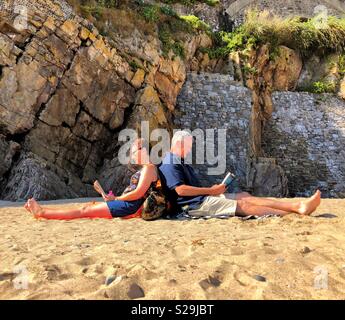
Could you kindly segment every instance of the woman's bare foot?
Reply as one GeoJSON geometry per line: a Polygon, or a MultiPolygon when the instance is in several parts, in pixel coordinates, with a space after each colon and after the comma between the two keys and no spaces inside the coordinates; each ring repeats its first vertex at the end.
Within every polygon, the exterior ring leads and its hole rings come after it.
{"type": "Polygon", "coordinates": [[[25,203],[24,207],[30,214],[31,212],[29,206],[29,200],[25,203]]]}
{"type": "Polygon", "coordinates": [[[39,218],[42,217],[43,210],[41,206],[38,204],[36,200],[32,198],[33,199],[29,199],[27,203],[30,211],[35,217],[35,218],[39,218]]]}
{"type": "Polygon", "coordinates": [[[298,211],[298,213],[302,215],[309,215],[313,213],[321,203],[321,193],[318,189],[315,194],[308,199],[308,200],[301,202],[298,211]]]}

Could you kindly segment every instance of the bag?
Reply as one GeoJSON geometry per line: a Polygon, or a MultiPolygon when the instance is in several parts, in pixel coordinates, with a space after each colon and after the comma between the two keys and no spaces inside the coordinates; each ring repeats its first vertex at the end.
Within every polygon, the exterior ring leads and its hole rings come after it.
{"type": "Polygon", "coordinates": [[[166,212],[167,207],[167,203],[164,195],[160,192],[155,190],[151,192],[147,198],[144,203],[142,212],[141,216],[143,220],[150,221],[155,220],[163,216],[166,212]]]}
{"type": "MultiPolygon", "coordinates": [[[[148,195],[143,205],[143,208],[141,216],[143,220],[150,221],[155,220],[161,217],[166,214],[169,207],[169,205],[163,190],[162,184],[160,178],[153,184],[151,186],[148,192],[148,195]]],[[[159,176],[158,169],[156,174],[159,176]]]]}

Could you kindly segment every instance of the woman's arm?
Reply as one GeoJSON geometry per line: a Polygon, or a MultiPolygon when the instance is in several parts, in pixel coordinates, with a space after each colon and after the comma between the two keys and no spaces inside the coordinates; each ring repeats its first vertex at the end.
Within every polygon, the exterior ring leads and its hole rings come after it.
{"type": "Polygon", "coordinates": [[[151,185],[151,183],[157,179],[155,166],[153,165],[148,165],[143,168],[143,169],[141,173],[139,181],[136,189],[121,196],[115,198],[115,200],[130,201],[132,201],[140,199],[145,195],[151,185]]]}

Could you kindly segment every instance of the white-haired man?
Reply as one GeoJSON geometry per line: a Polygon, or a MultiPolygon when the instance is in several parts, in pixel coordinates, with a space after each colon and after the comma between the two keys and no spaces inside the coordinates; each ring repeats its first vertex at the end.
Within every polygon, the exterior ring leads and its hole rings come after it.
{"type": "Polygon", "coordinates": [[[228,217],[237,215],[242,216],[254,215],[259,216],[270,214],[278,215],[282,216],[290,213],[294,213],[304,215],[310,215],[320,205],[321,199],[321,194],[319,190],[311,197],[304,201],[287,202],[264,198],[254,197],[247,193],[243,192],[232,194],[226,193],[226,186],[222,184],[215,185],[207,188],[201,186],[193,168],[189,165],[184,163],[184,160],[192,150],[193,141],[193,137],[188,131],[177,131],[173,137],[170,151],[165,157],[159,168],[162,183],[168,198],[173,205],[175,205],[176,213],[187,212],[190,216],[199,217],[228,217]]]}

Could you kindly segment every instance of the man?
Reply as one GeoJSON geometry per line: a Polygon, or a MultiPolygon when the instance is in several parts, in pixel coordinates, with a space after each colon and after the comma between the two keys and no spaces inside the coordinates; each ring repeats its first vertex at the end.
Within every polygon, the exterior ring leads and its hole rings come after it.
{"type": "Polygon", "coordinates": [[[214,217],[247,216],[251,215],[260,216],[271,214],[282,216],[290,213],[294,213],[304,215],[310,215],[320,205],[321,199],[321,193],[319,190],[311,197],[305,201],[285,202],[263,198],[256,197],[244,192],[233,194],[226,193],[226,186],[222,184],[215,185],[208,188],[201,187],[198,179],[193,169],[190,165],[184,163],[184,159],[192,151],[193,139],[192,135],[186,131],[177,131],[172,140],[171,150],[165,157],[159,169],[162,182],[169,201],[176,205],[177,213],[182,212],[188,212],[189,215],[195,217],[204,217],[209,216],[214,217]]]}

